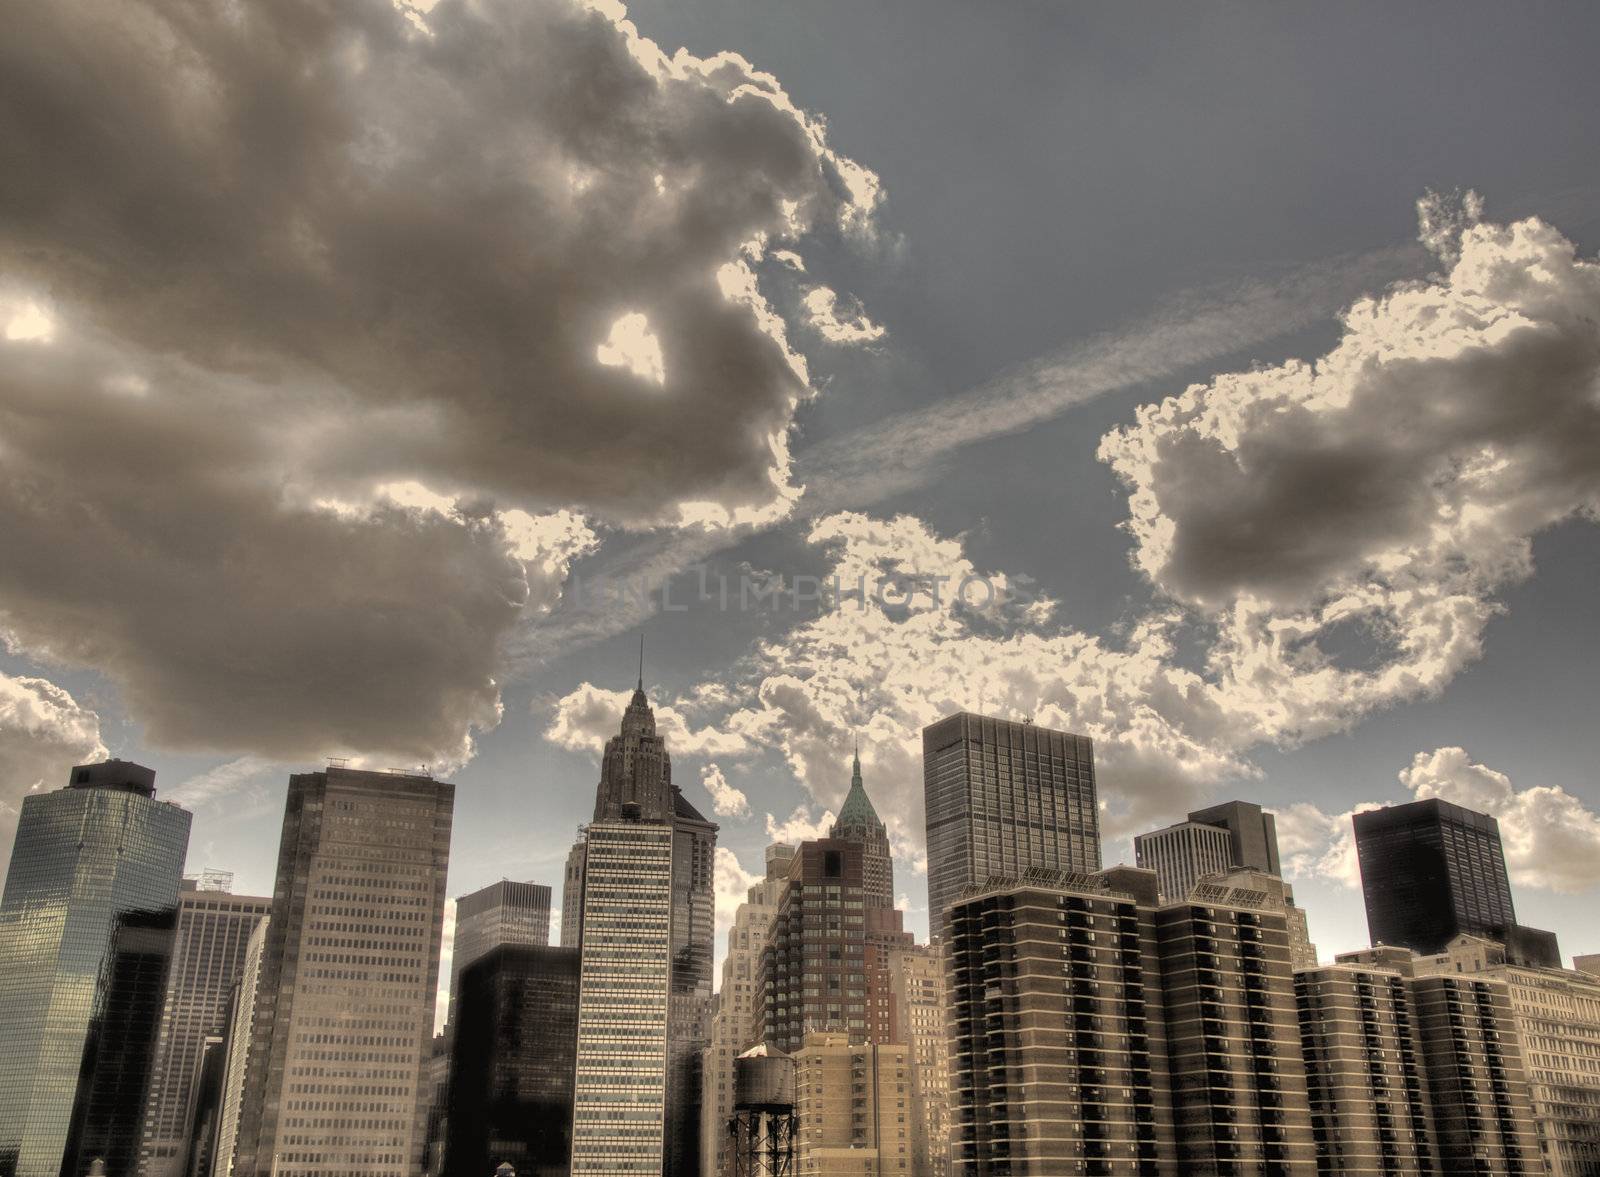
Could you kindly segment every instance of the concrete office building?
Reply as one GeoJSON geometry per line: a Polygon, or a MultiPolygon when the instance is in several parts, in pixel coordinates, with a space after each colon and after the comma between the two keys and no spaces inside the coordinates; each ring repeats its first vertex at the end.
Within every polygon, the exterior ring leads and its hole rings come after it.
{"type": "Polygon", "coordinates": [[[451,964],[451,1019],[453,1023],[455,995],[461,972],[492,949],[504,945],[545,946],[549,944],[551,913],[551,892],[548,886],[534,883],[500,880],[456,900],[456,922],[451,964]]]}
{"type": "Polygon", "coordinates": [[[949,956],[950,1078],[954,1132],[952,1167],[959,1174],[1041,1177],[1054,1174],[1167,1174],[1174,1171],[1175,1146],[1155,915],[1155,874],[1122,868],[1094,876],[1035,868],[1020,876],[999,876],[968,889],[951,907],[950,935],[942,948],[949,956]]]}
{"type": "Polygon", "coordinates": [[[910,1050],[904,1045],[851,1042],[849,1034],[813,1030],[795,1054],[798,1140],[795,1155],[795,1171],[802,1177],[888,1177],[912,1172],[910,1050]]]}
{"type": "Polygon", "coordinates": [[[1254,803],[1236,800],[1190,812],[1187,821],[1225,830],[1229,836],[1232,864],[1236,867],[1281,876],[1281,869],[1274,815],[1254,803]]]}
{"type": "Polygon", "coordinates": [[[266,935],[232,1172],[243,1177],[411,1177],[422,1157],[426,1103],[423,1072],[431,1051],[455,786],[418,775],[334,768],[290,777],[274,892],[273,916],[266,935]]]}
{"type": "Polygon", "coordinates": [[[943,946],[911,945],[896,947],[889,952],[889,975],[898,1023],[894,1041],[909,1046],[912,1084],[912,1144],[914,1177],[948,1177],[950,1170],[950,1056],[946,1013],[948,1005],[943,946]]]}
{"type": "Polygon", "coordinates": [[[1139,835],[1134,838],[1135,859],[1138,867],[1156,872],[1161,897],[1164,901],[1177,902],[1186,898],[1194,884],[1205,876],[1224,873],[1234,867],[1232,840],[1227,830],[1191,820],[1139,835]]]}
{"type": "Polygon", "coordinates": [[[1087,873],[1100,869],[1100,842],[1092,740],[1046,728],[962,712],[934,723],[922,731],[930,928],[935,940],[945,935],[945,908],[968,887],[998,875],[1017,874],[1034,867],[1087,873]]]}
{"type": "Polygon", "coordinates": [[[143,1177],[180,1177],[189,1144],[192,1090],[208,1038],[226,1037],[233,998],[256,926],[271,913],[271,897],[234,895],[226,890],[201,889],[187,878],[180,889],[172,965],[161,1013],[138,1168],[143,1177]]]}
{"type": "Polygon", "coordinates": [[[448,1103],[449,1132],[444,1171],[451,1174],[490,1174],[496,1165],[509,1162],[521,1177],[565,1177],[570,1167],[580,968],[578,949],[506,944],[490,949],[461,973],[459,1014],[452,1042],[448,1103]]]}
{"type": "Polygon", "coordinates": [[[243,962],[230,998],[217,1143],[212,1177],[231,1177],[234,1161],[253,1028],[261,966],[271,916],[260,919],[249,937],[243,962]]]}
{"type": "Polygon", "coordinates": [[[24,797],[0,911],[0,1175],[7,1177],[60,1177],[89,1026],[95,1017],[100,983],[119,916],[136,911],[163,911],[176,906],[191,821],[189,812],[155,799],[154,771],[121,760],[72,768],[67,787],[24,797]]]}
{"type": "Polygon", "coordinates": [[[766,849],[765,878],[750,887],[729,929],[720,985],[714,1004],[702,1067],[700,1152],[700,1172],[707,1177],[732,1177],[734,1163],[728,1126],[734,1111],[734,1059],[759,1042],[756,1025],[758,1002],[763,986],[762,953],[796,850],[791,846],[775,843],[766,849]]]}

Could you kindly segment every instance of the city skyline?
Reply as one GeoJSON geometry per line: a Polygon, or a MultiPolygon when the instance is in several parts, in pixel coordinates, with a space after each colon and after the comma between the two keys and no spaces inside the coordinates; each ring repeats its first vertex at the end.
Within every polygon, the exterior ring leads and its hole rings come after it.
{"type": "MultiPolygon", "coordinates": [[[[1337,1157],[1340,1131],[1387,1158],[1389,1125],[1364,1120],[1372,989],[1397,1050],[1428,1053],[1459,1002],[1476,1004],[1484,1042],[1522,1033],[1541,1149],[1578,1169],[1600,1158],[1581,1121],[1600,1100],[1583,1063],[1600,1044],[1597,988],[1552,966],[1600,959],[1600,608],[1600,6],[1463,0],[1451,6],[1096,4],[1083,0],[335,0],[65,0],[21,7],[0,39],[0,878],[0,1081],[0,1168],[45,1177],[63,1147],[164,1177],[231,1138],[239,1177],[359,1167],[381,1177],[442,1177],[449,1117],[500,1116],[450,1074],[458,1053],[515,1084],[572,1049],[572,1085],[527,1086],[529,1104],[572,1106],[571,1131],[522,1143],[592,1174],[632,1166],[680,1177],[720,1153],[741,1070],[777,1085],[824,1072],[914,1109],[871,1146],[940,1177],[1011,1151],[1229,1165],[1229,1100],[1193,1098],[1218,1042],[1261,1089],[1249,1154],[1301,1168],[1337,1157]],[[1111,1135],[1052,1135],[1079,1102],[1121,1125],[1122,1104],[1070,1092],[1008,1120],[1003,1081],[963,1155],[936,1161],[928,1124],[958,1125],[951,1067],[991,1066],[933,1040],[940,1007],[997,1018],[991,975],[1020,937],[1053,966],[1051,919],[1076,911],[1080,973],[1115,969],[1117,1017],[1227,1000],[1240,1033],[1178,1027],[1167,1044],[1170,1086],[1111,1135]],[[494,1027],[523,1023],[541,986],[562,1014],[503,1050],[494,1027]],[[461,1042],[448,998],[469,982],[479,1005],[461,1042]],[[1136,925],[1146,961],[1096,955],[1136,925]],[[1330,1014],[1292,1027],[1296,986],[1330,1014]]],[[[1418,1157],[1472,1117],[1407,1104],[1418,1157]]],[[[1091,1010],[1046,967],[1029,1001],[1091,1010]]],[[[866,1115],[859,1105],[799,1092],[809,1119],[866,1115]]],[[[1081,1087],[1105,1068],[1092,1053],[1052,1060],[1081,1087]]],[[[815,1153],[851,1137],[809,1123],[797,1139],[815,1153]]],[[[1116,1068],[1156,1048],[1128,1028],[1116,1068]]],[[[778,1100],[741,1123],[788,1126],[778,1100]]]]}

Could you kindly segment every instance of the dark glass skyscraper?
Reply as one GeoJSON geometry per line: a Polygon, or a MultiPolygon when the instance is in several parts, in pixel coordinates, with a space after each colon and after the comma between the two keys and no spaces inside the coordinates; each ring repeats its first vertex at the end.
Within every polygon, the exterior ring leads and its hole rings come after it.
{"type": "Polygon", "coordinates": [[[984,883],[991,875],[1019,874],[1032,867],[1088,873],[1100,869],[1101,859],[1092,741],[1088,737],[962,712],[939,721],[923,730],[923,741],[930,931],[941,939],[945,930],[945,908],[968,886],[984,883]]]}
{"type": "Polygon", "coordinates": [[[1402,946],[1424,954],[1439,953],[1452,938],[1464,932],[1501,937],[1516,923],[1513,902],[1496,819],[1435,798],[1356,814],[1354,826],[1371,943],[1402,946]]]}
{"type": "Polygon", "coordinates": [[[462,972],[485,954],[502,945],[548,945],[551,913],[551,892],[549,886],[528,882],[503,880],[456,899],[456,927],[452,950],[451,1021],[455,1020],[454,1001],[462,972]]]}
{"type": "Polygon", "coordinates": [[[506,944],[489,950],[460,974],[448,1104],[449,1137],[445,1174],[492,1174],[498,1164],[510,1163],[520,1177],[564,1177],[569,1172],[578,1004],[579,958],[578,949],[506,944]]]}
{"type": "Polygon", "coordinates": [[[130,912],[119,916],[102,976],[85,1047],[68,1146],[62,1168],[63,1177],[84,1177],[96,1160],[103,1162],[107,1173],[133,1174],[137,1168],[146,1096],[151,1078],[158,1030],[175,939],[176,909],[130,912]]]}
{"type": "Polygon", "coordinates": [[[118,917],[134,911],[161,911],[176,905],[191,820],[189,812],[155,799],[154,771],[115,760],[73,768],[67,788],[24,798],[0,913],[0,1174],[4,1177],[58,1177],[62,1165],[86,1042],[118,917]]]}

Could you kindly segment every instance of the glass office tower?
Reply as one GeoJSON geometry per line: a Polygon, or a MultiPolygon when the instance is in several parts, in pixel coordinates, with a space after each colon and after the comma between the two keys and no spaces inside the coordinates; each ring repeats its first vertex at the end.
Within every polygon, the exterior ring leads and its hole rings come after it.
{"type": "Polygon", "coordinates": [[[0,912],[0,1177],[59,1177],[88,1030],[96,1014],[97,990],[120,915],[175,907],[192,817],[185,809],[156,800],[153,770],[115,760],[73,768],[67,788],[25,797],[0,912]]]}

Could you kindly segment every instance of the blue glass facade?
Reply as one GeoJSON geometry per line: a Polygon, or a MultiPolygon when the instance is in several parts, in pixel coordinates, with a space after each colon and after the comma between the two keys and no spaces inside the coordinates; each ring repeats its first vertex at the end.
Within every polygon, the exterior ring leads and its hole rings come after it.
{"type": "Polygon", "coordinates": [[[97,1014],[96,1002],[108,950],[120,914],[174,907],[176,902],[192,817],[186,810],[154,799],[153,773],[134,765],[110,764],[73,769],[72,785],[58,791],[25,798],[0,911],[0,1177],[58,1177],[68,1136],[88,1029],[97,1014]]]}

